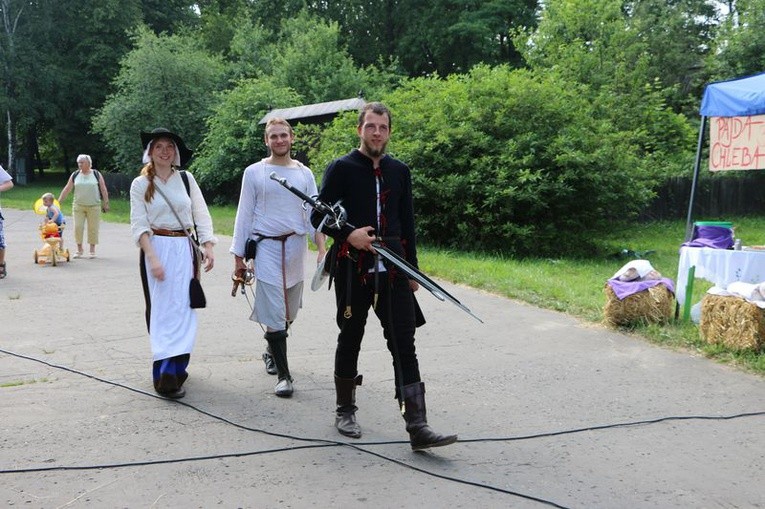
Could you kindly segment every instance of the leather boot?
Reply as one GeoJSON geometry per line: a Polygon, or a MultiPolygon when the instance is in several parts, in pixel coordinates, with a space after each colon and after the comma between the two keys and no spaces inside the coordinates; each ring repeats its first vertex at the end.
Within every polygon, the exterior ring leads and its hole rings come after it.
{"type": "Polygon", "coordinates": [[[274,392],[278,397],[290,397],[293,393],[292,377],[290,376],[287,358],[287,350],[286,341],[288,334],[285,329],[281,331],[266,332],[264,336],[268,343],[270,352],[276,365],[278,380],[274,392]]]}
{"type": "Polygon", "coordinates": [[[336,413],[335,425],[340,434],[353,438],[361,438],[361,429],[356,420],[355,413],[357,409],[355,405],[355,396],[356,386],[361,385],[362,381],[362,376],[358,375],[354,378],[341,378],[335,375],[336,401],[337,406],[336,413]]]}
{"type": "Polygon", "coordinates": [[[277,375],[277,370],[272,354],[271,356],[270,347],[267,347],[265,352],[261,355],[264,362],[266,372],[270,375],[277,375]]]}
{"type": "Polygon", "coordinates": [[[451,444],[457,441],[457,435],[442,435],[435,432],[431,429],[427,422],[425,400],[424,396],[425,392],[425,387],[423,382],[418,382],[403,387],[404,397],[404,411],[403,416],[406,422],[406,429],[409,433],[411,447],[414,451],[426,449],[432,447],[437,447],[451,444]]]}

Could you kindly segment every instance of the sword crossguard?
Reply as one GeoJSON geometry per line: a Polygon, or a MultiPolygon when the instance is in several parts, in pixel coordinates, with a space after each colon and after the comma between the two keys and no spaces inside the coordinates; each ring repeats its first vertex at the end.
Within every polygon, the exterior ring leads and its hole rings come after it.
{"type": "Polygon", "coordinates": [[[347,223],[347,212],[342,206],[340,201],[336,202],[334,205],[330,206],[320,201],[316,200],[315,203],[319,206],[314,208],[319,212],[324,213],[324,217],[321,222],[317,230],[321,231],[324,226],[336,230],[341,230],[347,223]]]}

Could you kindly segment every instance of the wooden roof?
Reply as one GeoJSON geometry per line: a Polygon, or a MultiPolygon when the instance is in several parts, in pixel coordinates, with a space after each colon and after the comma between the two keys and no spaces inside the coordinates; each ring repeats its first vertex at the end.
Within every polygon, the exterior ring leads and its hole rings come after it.
{"type": "Polygon", "coordinates": [[[366,102],[363,98],[356,98],[334,101],[305,105],[290,108],[274,109],[268,112],[259,122],[259,124],[265,124],[270,118],[279,117],[289,121],[301,121],[307,123],[312,121],[316,122],[331,118],[342,111],[359,110],[366,102]]]}

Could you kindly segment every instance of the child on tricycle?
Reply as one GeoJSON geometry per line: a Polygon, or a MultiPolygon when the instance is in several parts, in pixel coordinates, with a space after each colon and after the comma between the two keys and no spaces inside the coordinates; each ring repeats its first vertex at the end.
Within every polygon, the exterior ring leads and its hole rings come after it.
{"type": "Polygon", "coordinates": [[[35,203],[35,211],[45,216],[39,227],[41,236],[45,243],[42,248],[34,251],[34,262],[40,264],[44,264],[49,260],[53,266],[57,265],[58,260],[64,259],[68,262],[70,258],[68,250],[63,248],[63,230],[66,222],[63,214],[52,193],[44,193],[40,199],[41,203],[35,203]]]}

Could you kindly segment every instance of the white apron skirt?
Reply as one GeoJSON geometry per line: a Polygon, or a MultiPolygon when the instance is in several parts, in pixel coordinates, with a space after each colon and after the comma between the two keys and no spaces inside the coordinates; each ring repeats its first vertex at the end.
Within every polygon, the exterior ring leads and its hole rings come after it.
{"type": "Polygon", "coordinates": [[[189,283],[193,273],[193,266],[190,240],[185,237],[171,237],[152,235],[151,241],[156,254],[164,268],[165,279],[160,281],[153,277],[147,259],[145,261],[151,306],[149,331],[153,360],[160,360],[192,352],[196,340],[197,322],[196,311],[190,307],[189,292],[189,283]]]}

